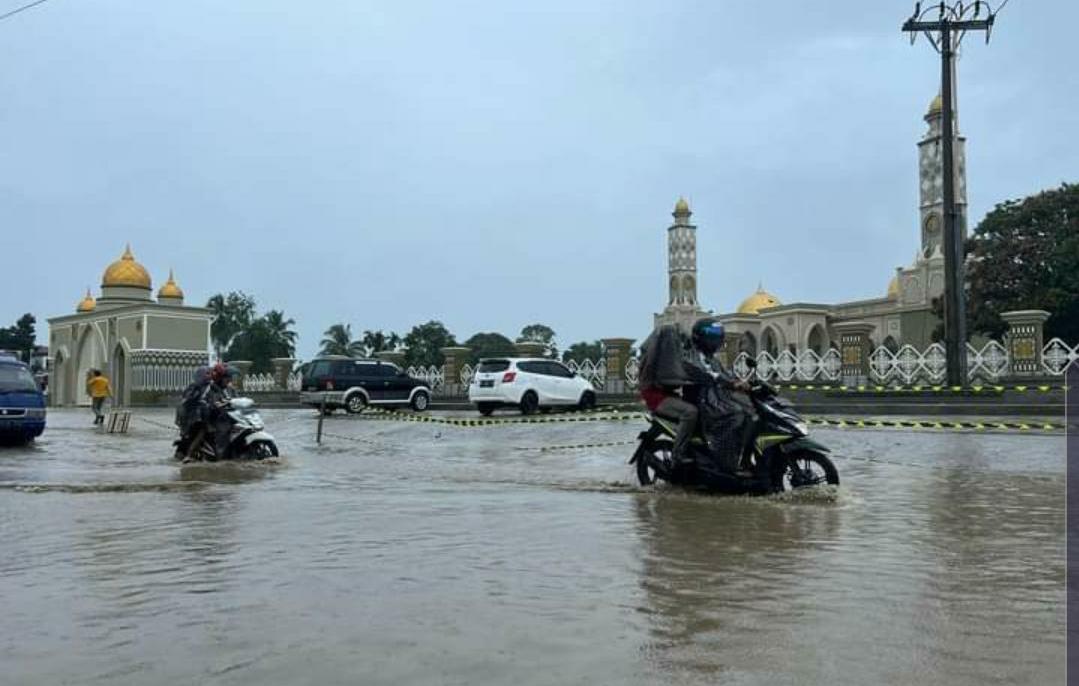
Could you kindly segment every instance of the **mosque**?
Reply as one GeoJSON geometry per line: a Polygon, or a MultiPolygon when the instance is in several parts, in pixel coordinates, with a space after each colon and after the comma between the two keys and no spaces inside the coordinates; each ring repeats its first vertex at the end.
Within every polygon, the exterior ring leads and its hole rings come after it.
{"type": "MultiPolygon", "coordinates": [[[[893,350],[908,343],[921,350],[928,346],[939,319],[932,313],[932,300],[944,294],[944,260],[942,250],[942,200],[941,97],[934,97],[924,117],[928,129],[918,144],[920,189],[918,212],[921,247],[910,264],[896,269],[880,297],[834,304],[799,302],[785,303],[759,286],[742,301],[736,311],[718,315],[738,348],[753,355],[764,350],[774,356],[785,350],[798,354],[809,349],[821,355],[831,348],[838,348],[843,331],[859,330],[868,335],[871,346],[885,346],[893,350]]],[[[674,222],[668,229],[668,269],[669,297],[666,309],[654,316],[654,326],[676,324],[687,330],[697,318],[711,314],[702,308],[697,297],[696,226],[690,223],[692,213],[686,200],[680,197],[673,211],[674,222]]],[[[960,230],[966,235],[966,211],[965,138],[959,135],[956,124],[954,143],[956,167],[956,200],[960,230]]]]}
{"type": "Polygon", "coordinates": [[[49,348],[52,359],[50,381],[50,403],[55,406],[90,404],[85,389],[85,378],[91,369],[99,369],[111,379],[115,403],[124,405],[148,401],[156,394],[183,388],[191,379],[195,369],[208,363],[210,346],[210,326],[214,317],[209,309],[184,305],[184,294],[171,272],[153,299],[150,272],[135,259],[129,245],[120,258],[106,268],[102,277],[100,297],[94,298],[89,289],[72,314],[49,318],[49,348]]]}

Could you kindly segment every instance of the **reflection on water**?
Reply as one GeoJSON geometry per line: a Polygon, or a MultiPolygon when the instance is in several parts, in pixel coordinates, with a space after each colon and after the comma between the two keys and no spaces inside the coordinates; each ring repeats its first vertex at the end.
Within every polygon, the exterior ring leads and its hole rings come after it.
{"type": "Polygon", "coordinates": [[[0,682],[101,684],[426,683],[465,684],[960,684],[1060,683],[1063,678],[1064,523],[1061,442],[1043,438],[933,437],[912,434],[820,432],[837,453],[870,456],[879,462],[838,460],[845,486],[781,498],[720,498],[636,487],[622,448],[546,454],[527,449],[539,444],[624,440],[638,428],[621,424],[514,426],[479,431],[339,419],[325,444],[315,447],[309,413],[268,412],[267,417],[289,458],[278,464],[177,464],[170,456],[169,435],[148,430],[117,440],[75,429],[52,433],[33,450],[0,453],[0,578],[5,608],[0,615],[0,682]]]}

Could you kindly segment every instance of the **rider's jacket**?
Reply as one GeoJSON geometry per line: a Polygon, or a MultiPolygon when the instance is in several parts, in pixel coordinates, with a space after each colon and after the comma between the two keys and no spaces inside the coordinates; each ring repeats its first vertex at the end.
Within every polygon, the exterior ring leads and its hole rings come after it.
{"type": "Polygon", "coordinates": [[[203,390],[200,398],[203,411],[207,420],[211,420],[216,418],[222,414],[219,405],[233,398],[234,394],[231,388],[212,382],[207,384],[203,390]]]}

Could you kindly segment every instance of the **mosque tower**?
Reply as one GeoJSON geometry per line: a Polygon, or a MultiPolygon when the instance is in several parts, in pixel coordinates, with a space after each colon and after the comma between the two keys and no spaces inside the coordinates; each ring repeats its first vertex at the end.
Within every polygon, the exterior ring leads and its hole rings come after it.
{"type": "Polygon", "coordinates": [[[668,280],[669,292],[667,306],[662,313],[655,315],[654,323],[656,327],[667,324],[677,324],[687,331],[698,318],[708,315],[699,305],[697,294],[698,282],[697,267],[696,226],[690,223],[691,212],[688,203],[683,197],[679,197],[673,212],[674,223],[668,228],[668,280]]]}
{"type": "MultiPolygon", "coordinates": [[[[918,142],[919,154],[920,199],[919,205],[921,232],[921,257],[926,258],[942,255],[943,224],[942,109],[941,97],[939,93],[932,101],[924,118],[929,127],[922,139],[918,142]]],[[[954,130],[955,200],[958,217],[957,226],[965,238],[967,234],[967,214],[965,148],[965,137],[958,135],[958,119],[956,114],[953,118],[954,130]]]]}

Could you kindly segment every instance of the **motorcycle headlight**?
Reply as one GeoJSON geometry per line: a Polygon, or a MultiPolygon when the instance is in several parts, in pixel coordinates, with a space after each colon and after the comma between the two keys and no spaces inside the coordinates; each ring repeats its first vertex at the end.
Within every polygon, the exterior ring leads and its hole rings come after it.
{"type": "Polygon", "coordinates": [[[797,421],[799,422],[794,422],[795,429],[799,431],[803,435],[808,435],[808,426],[806,422],[802,421],[797,421]]]}

